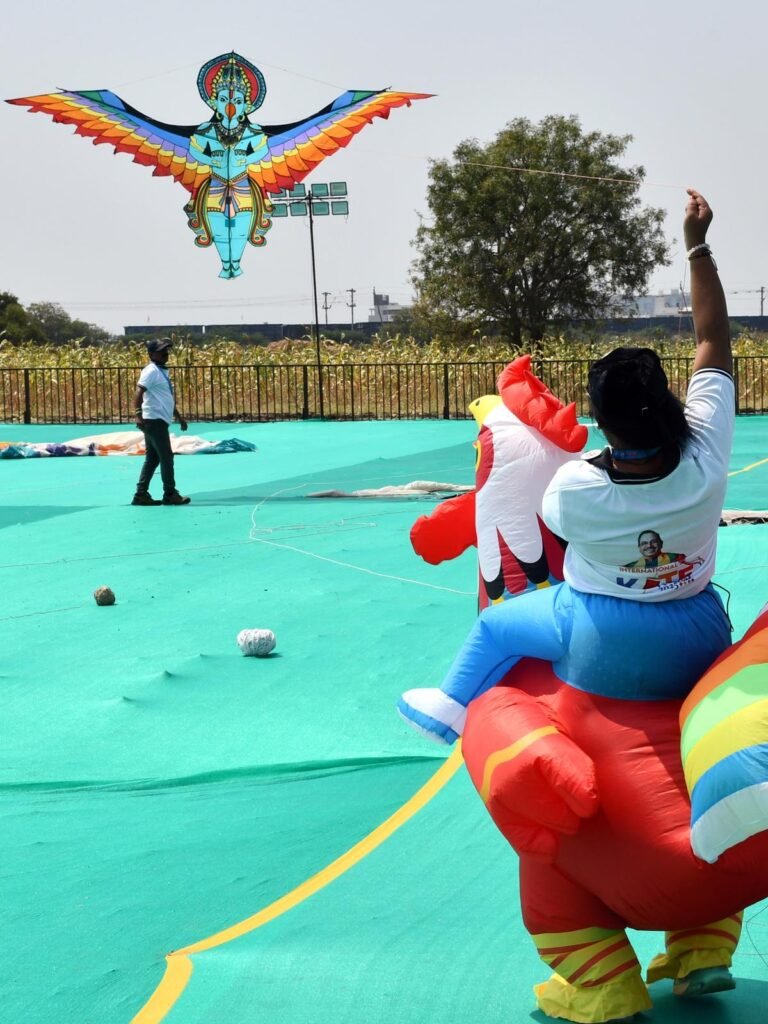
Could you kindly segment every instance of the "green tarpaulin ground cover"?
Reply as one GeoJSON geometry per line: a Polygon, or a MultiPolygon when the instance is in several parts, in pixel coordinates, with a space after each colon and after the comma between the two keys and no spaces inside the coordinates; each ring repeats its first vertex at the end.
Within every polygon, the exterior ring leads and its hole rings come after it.
{"type": "MultiPolygon", "coordinates": [[[[140,463],[131,457],[42,459],[0,465],[0,683],[4,756],[0,762],[0,812],[3,834],[3,1019],[68,1024],[126,1023],[140,1013],[163,976],[165,954],[210,936],[266,908],[349,850],[411,798],[443,764],[444,752],[409,731],[392,710],[402,688],[438,683],[475,614],[476,567],[473,552],[440,567],[425,566],[411,553],[407,530],[433,500],[306,498],[312,491],[374,488],[418,480],[473,482],[472,422],[326,423],[196,424],[190,430],[212,440],[235,436],[256,442],[259,452],[177,459],[178,485],[194,499],[187,508],[134,508],[129,505],[140,463]],[[279,645],[268,660],[243,658],[234,641],[240,628],[273,628],[279,645]],[[118,604],[99,609],[90,595],[99,584],[113,587],[118,604]]],[[[193,976],[163,1018],[173,1024],[372,1022],[476,1021],[487,1024],[528,1019],[533,1007],[530,986],[546,975],[520,922],[515,861],[461,770],[418,813],[335,881],[267,924],[193,957],[193,976]]],[[[728,998],[688,1010],[661,995],[653,1020],[763,1021],[768,978],[768,920],[753,907],[735,965],[740,987],[728,998]]],[[[732,592],[731,614],[739,634],[767,600],[768,526],[736,526],[721,530],[717,580],[732,592]]],[[[766,418],[739,419],[726,506],[768,509],[766,418]]],[[[2,427],[0,440],[62,441],[84,432],[76,427],[2,427]]],[[[659,936],[640,936],[636,947],[646,960],[659,949],[659,936]]]]}

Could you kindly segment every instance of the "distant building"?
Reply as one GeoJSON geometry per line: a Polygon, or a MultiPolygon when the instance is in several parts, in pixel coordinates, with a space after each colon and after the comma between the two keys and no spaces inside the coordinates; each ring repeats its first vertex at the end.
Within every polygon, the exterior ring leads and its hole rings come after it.
{"type": "Polygon", "coordinates": [[[391,302],[388,294],[378,293],[373,289],[373,306],[369,311],[368,323],[392,323],[395,319],[396,313],[407,311],[410,307],[391,302]]]}
{"type": "Polygon", "coordinates": [[[624,315],[635,317],[673,316],[690,312],[690,294],[679,290],[666,293],[642,296],[626,304],[624,315]]]}
{"type": "MultiPolygon", "coordinates": [[[[314,328],[311,323],[262,323],[252,324],[239,323],[235,324],[164,324],[125,325],[124,332],[126,338],[139,340],[176,334],[198,344],[214,341],[219,338],[235,340],[245,344],[264,344],[285,339],[301,340],[312,338],[314,328]]],[[[350,331],[350,322],[321,324],[321,332],[336,332],[341,334],[350,331]]],[[[377,323],[355,322],[354,330],[362,333],[367,337],[372,337],[376,333],[377,323]]]]}

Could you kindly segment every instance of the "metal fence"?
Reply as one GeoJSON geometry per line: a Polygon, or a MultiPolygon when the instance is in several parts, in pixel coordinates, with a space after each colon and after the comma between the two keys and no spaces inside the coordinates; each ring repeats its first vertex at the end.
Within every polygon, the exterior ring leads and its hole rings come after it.
{"type": "MultiPolygon", "coordinates": [[[[475,397],[495,392],[497,378],[506,363],[495,362],[322,365],[322,408],[327,419],[371,419],[468,418],[467,406],[475,397]]],[[[320,414],[320,379],[317,365],[172,366],[178,406],[193,421],[264,421],[314,418],[320,414]]],[[[133,397],[140,368],[134,367],[0,368],[0,422],[96,424],[132,422],[133,397]]],[[[580,416],[588,413],[586,386],[590,360],[537,359],[532,368],[561,400],[575,402],[580,416]]],[[[768,357],[742,356],[735,358],[736,412],[749,414],[768,413],[768,357]]],[[[672,389],[683,399],[694,361],[692,357],[666,357],[663,361],[672,389]]]]}

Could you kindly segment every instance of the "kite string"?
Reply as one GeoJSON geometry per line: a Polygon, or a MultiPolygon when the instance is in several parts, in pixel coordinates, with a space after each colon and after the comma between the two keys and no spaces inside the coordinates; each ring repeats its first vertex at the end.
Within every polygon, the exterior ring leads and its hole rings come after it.
{"type": "MultiPolygon", "coordinates": [[[[591,175],[508,164],[499,164],[473,160],[459,159],[455,162],[460,165],[524,174],[551,176],[588,181],[602,181],[614,184],[645,186],[672,189],[683,192],[687,187],[680,184],[610,176],[591,175]]],[[[369,149],[358,145],[355,151],[375,156],[377,160],[382,161],[390,158],[417,160],[421,162],[438,162],[442,159],[422,154],[408,153],[391,149],[384,152],[369,149]]]]}
{"type": "MultiPolygon", "coordinates": [[[[167,76],[183,71],[197,70],[200,65],[196,62],[190,63],[119,83],[114,88],[121,88],[167,76]]],[[[342,93],[347,91],[346,87],[342,86],[337,83],[331,82],[303,74],[293,70],[261,60],[256,60],[258,66],[280,71],[291,76],[331,87],[335,89],[339,89],[342,93]]]]}
{"type": "MultiPolygon", "coordinates": [[[[753,934],[751,926],[768,908],[767,904],[750,917],[745,916],[744,923],[746,934],[755,951],[754,955],[758,956],[766,967],[768,967],[768,960],[759,947],[753,934]]],[[[743,955],[748,956],[745,952],[743,955]]]]}
{"type": "MultiPolygon", "coordinates": [[[[599,181],[623,185],[645,185],[653,187],[681,189],[685,187],[678,184],[644,181],[633,178],[622,178],[610,176],[591,175],[518,166],[514,165],[496,164],[479,161],[459,160],[458,162],[468,166],[475,166],[515,173],[534,174],[588,181],[599,181]]],[[[260,66],[280,71],[291,76],[331,87],[346,92],[346,88],[340,84],[306,75],[288,68],[262,60],[256,60],[260,66]]],[[[155,79],[196,67],[196,62],[117,84],[117,88],[155,79]]],[[[432,158],[412,154],[394,153],[388,149],[389,155],[406,156],[424,161],[432,158]]]]}
{"type": "Polygon", "coordinates": [[[431,589],[469,597],[476,597],[476,591],[468,592],[413,579],[380,572],[357,565],[335,559],[293,546],[257,537],[251,537],[253,541],[297,553],[338,566],[355,570],[359,572],[377,577],[424,587],[431,589]]]}
{"type": "Polygon", "coordinates": [[[279,495],[309,487],[329,486],[327,481],[313,482],[309,481],[292,487],[283,488],[264,498],[251,511],[251,527],[248,540],[302,555],[365,574],[404,583],[408,583],[426,588],[470,597],[475,596],[475,592],[466,592],[447,587],[376,571],[362,566],[328,557],[294,546],[266,539],[258,534],[281,532],[292,530],[321,529],[325,530],[338,529],[375,528],[378,524],[374,522],[366,522],[352,525],[353,520],[363,518],[362,516],[354,516],[323,524],[289,524],[272,528],[256,526],[256,516],[265,503],[279,495]]]}
{"type": "Polygon", "coordinates": [[[678,331],[681,330],[683,319],[687,317],[692,330],[695,331],[695,326],[693,323],[692,310],[684,308],[690,304],[686,304],[686,289],[688,270],[688,261],[687,257],[683,256],[684,262],[684,266],[681,287],[681,297],[682,307],[679,314],[678,321],[678,331]]]}
{"type": "MultiPolygon", "coordinates": [[[[354,492],[350,494],[336,494],[333,481],[306,481],[300,484],[282,488],[266,496],[258,502],[251,512],[251,529],[249,535],[250,540],[257,539],[257,534],[301,531],[306,530],[321,532],[333,529],[345,529],[375,528],[378,524],[374,522],[356,522],[366,518],[365,514],[356,515],[325,523],[299,523],[280,525],[272,527],[261,527],[257,525],[256,518],[258,513],[264,505],[281,495],[309,488],[327,488],[332,494],[303,495],[304,497],[330,500],[335,497],[358,498],[358,494],[354,492]]],[[[357,482],[363,486],[380,485],[381,477],[373,477],[357,482]]],[[[464,465],[446,467],[452,472],[459,469],[464,470],[464,465]]],[[[448,485],[439,485],[436,490],[448,489],[448,485]]],[[[375,498],[379,496],[369,494],[364,496],[375,498]]],[[[396,513],[384,513],[378,512],[379,516],[396,513]]],[[[415,491],[407,497],[417,496],[415,491]]],[[[399,495],[401,499],[406,495],[399,495]]]]}
{"type": "MultiPolygon", "coordinates": [[[[622,185],[644,185],[652,187],[682,189],[686,187],[678,184],[644,181],[633,178],[622,178],[609,176],[591,175],[502,164],[496,164],[480,161],[458,160],[461,164],[505,171],[510,173],[535,174],[587,181],[600,181],[622,185]]],[[[261,66],[282,72],[295,77],[345,91],[345,87],[336,83],[306,75],[282,66],[260,60],[256,62],[261,66]]],[[[142,82],[148,81],[193,68],[197,66],[196,62],[117,84],[116,88],[121,88],[142,82]]],[[[426,161],[433,158],[411,154],[398,153],[388,150],[388,155],[426,161]]]]}
{"type": "Polygon", "coordinates": [[[507,171],[513,173],[522,173],[554,176],[572,179],[598,181],[627,185],[640,185],[681,190],[686,186],[670,183],[654,182],[640,179],[581,174],[569,172],[524,167],[516,165],[496,164],[479,161],[463,160],[459,159],[458,163],[468,166],[475,166],[490,169],[507,171]]]}
{"type": "Polygon", "coordinates": [[[363,522],[352,527],[348,526],[353,520],[362,519],[363,515],[349,517],[330,522],[316,524],[308,523],[288,524],[272,527],[257,527],[256,518],[257,514],[265,504],[280,495],[310,487],[330,486],[329,481],[309,481],[301,484],[280,489],[262,499],[253,509],[251,513],[251,529],[249,535],[249,540],[259,540],[258,534],[265,533],[271,534],[280,532],[297,531],[312,529],[317,532],[335,529],[354,528],[374,528],[378,525],[374,522],[363,522]]]}

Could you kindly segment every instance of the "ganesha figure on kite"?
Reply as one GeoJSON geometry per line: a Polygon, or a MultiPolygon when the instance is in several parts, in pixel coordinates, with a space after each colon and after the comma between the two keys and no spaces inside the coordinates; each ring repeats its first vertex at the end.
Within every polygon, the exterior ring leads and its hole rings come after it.
{"type": "Polygon", "coordinates": [[[199,71],[197,83],[200,96],[213,112],[208,120],[193,126],[168,125],[143,114],[108,90],[67,91],[13,99],[7,102],[51,115],[54,121],[75,125],[76,134],[93,137],[94,144],[109,143],[118,152],[131,153],[135,162],[153,166],[155,176],[170,175],[191,193],[184,208],[198,247],[216,246],[221,262],[220,277],[227,279],[242,275],[240,263],[246,244],[264,246],[272,208],[269,196],[299,184],[323,159],[347,145],[353,136],[376,117],[387,118],[391,109],[425,98],[427,94],[390,91],[347,91],[314,115],[289,124],[262,127],[248,118],[263,102],[267,91],[263,75],[254,65],[234,51],[209,60],[199,71]]]}

